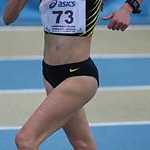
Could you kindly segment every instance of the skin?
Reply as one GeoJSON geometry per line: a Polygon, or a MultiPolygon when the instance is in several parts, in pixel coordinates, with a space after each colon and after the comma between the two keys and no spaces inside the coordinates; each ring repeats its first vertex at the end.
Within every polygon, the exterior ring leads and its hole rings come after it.
{"type": "MultiPolygon", "coordinates": [[[[55,88],[53,88],[44,78],[45,87],[47,96],[43,102],[31,116],[22,127],[16,137],[16,143],[18,150],[38,150],[39,145],[49,136],[53,133],[60,128],[63,128],[70,142],[75,150],[96,150],[96,146],[91,133],[86,116],[84,108],[85,104],[90,101],[95,94],[97,90],[97,82],[95,78],[88,76],[80,76],[76,77],[71,77],[67,79],[55,88]]],[[[45,34],[44,39],[45,39],[44,48],[44,60],[47,64],[54,65],[66,64],[70,63],[79,62],[89,58],[90,54],[91,37],[81,37],[65,36],[61,36],[49,34],[45,34]]],[[[126,3],[118,10],[104,17],[106,20],[110,19],[111,21],[107,28],[113,30],[119,30],[124,31],[128,26],[130,22],[130,15],[133,11],[131,6],[126,3]]],[[[15,21],[19,16],[20,13],[27,2],[27,0],[10,0],[6,5],[4,14],[3,19],[6,25],[8,25],[15,21]]]]}

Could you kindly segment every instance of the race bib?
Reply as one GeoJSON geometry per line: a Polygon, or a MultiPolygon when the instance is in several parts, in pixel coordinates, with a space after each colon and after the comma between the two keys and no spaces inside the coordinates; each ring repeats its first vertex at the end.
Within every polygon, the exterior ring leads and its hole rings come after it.
{"type": "Polygon", "coordinates": [[[86,29],[86,11],[85,0],[49,0],[49,3],[47,3],[46,11],[41,12],[41,16],[44,27],[46,31],[54,33],[64,33],[69,34],[80,33],[84,33],[86,29]]]}

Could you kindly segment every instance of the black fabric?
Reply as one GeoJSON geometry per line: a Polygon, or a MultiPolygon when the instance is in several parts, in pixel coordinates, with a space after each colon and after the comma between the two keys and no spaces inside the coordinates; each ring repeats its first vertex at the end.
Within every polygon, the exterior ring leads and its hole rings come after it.
{"type": "Polygon", "coordinates": [[[81,62],[69,64],[60,65],[56,66],[52,66],[47,64],[43,61],[43,75],[46,80],[54,87],[58,86],[61,82],[70,77],[77,76],[93,76],[97,81],[99,87],[99,78],[98,71],[96,66],[92,60],[91,58],[90,58],[86,60],[81,62]]]}

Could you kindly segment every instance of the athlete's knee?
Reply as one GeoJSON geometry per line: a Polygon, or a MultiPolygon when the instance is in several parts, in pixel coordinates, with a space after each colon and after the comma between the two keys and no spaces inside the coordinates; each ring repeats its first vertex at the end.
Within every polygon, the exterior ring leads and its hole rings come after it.
{"type": "Polygon", "coordinates": [[[19,150],[29,150],[36,149],[34,148],[38,146],[34,143],[36,143],[26,132],[20,131],[18,131],[20,132],[16,135],[15,140],[16,145],[18,149],[19,150]]]}
{"type": "Polygon", "coordinates": [[[74,150],[96,150],[96,146],[94,142],[95,141],[89,141],[89,142],[81,140],[76,140],[72,142],[72,147],[73,145],[74,150]]]}

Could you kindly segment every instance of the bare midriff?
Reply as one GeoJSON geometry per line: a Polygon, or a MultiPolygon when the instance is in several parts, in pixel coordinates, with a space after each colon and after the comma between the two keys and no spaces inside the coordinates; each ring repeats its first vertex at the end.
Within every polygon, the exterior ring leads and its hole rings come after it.
{"type": "Polygon", "coordinates": [[[90,54],[91,36],[80,37],[78,36],[64,36],[60,35],[48,34],[45,33],[44,54],[44,61],[49,64],[52,65],[59,65],[73,63],[82,61],[87,59],[90,55],[90,54]]]}

